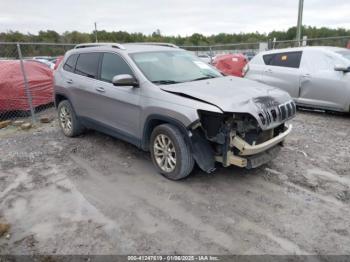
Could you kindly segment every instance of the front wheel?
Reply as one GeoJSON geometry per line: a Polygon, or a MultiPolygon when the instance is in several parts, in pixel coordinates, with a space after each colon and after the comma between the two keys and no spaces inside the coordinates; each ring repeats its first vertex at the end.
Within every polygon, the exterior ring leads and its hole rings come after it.
{"type": "Polygon", "coordinates": [[[189,175],[193,169],[194,164],[194,160],[191,153],[190,148],[179,129],[172,125],[168,124],[163,124],[156,127],[153,131],[151,137],[150,151],[151,151],[152,160],[155,166],[160,173],[169,179],[174,180],[178,180],[183,178],[189,175]]]}

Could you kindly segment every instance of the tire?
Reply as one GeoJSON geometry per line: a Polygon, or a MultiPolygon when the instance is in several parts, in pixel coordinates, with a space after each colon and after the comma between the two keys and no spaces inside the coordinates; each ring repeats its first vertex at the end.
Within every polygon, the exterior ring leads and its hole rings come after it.
{"type": "Polygon", "coordinates": [[[74,137],[80,135],[83,131],[83,127],[77,118],[75,113],[71,104],[68,100],[64,100],[59,103],[58,108],[58,121],[62,131],[63,131],[64,135],[70,137],[74,137]]]}
{"type": "Polygon", "coordinates": [[[153,131],[151,135],[150,143],[150,147],[151,155],[153,163],[159,172],[164,176],[169,179],[174,180],[179,180],[189,175],[193,169],[194,165],[194,160],[191,153],[189,145],[186,142],[182,134],[178,128],[170,124],[163,124],[156,127],[153,131]],[[175,162],[173,161],[175,158],[175,162]]]}

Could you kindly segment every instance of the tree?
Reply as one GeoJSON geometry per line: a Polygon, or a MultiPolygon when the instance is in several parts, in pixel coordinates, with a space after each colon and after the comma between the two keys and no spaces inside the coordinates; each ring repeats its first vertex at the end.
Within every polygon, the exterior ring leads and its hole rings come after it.
{"type": "MultiPolygon", "coordinates": [[[[267,34],[260,34],[259,32],[247,33],[236,33],[232,34],[226,33],[220,33],[213,35],[207,36],[197,33],[195,33],[190,36],[168,36],[162,35],[160,29],[156,29],[151,35],[146,35],[138,32],[132,33],[121,31],[115,31],[109,32],[104,30],[98,31],[98,37],[100,42],[118,42],[122,43],[131,42],[167,42],[179,45],[193,46],[198,45],[230,44],[237,43],[254,43],[262,41],[267,41],[274,38],[278,40],[294,40],[296,33],[296,27],[292,27],[285,31],[273,31],[267,34]]],[[[77,31],[67,32],[60,34],[52,30],[45,31],[40,31],[37,35],[29,34],[25,34],[15,31],[11,31],[0,33],[0,41],[9,42],[40,42],[63,43],[75,43],[94,42],[95,40],[94,32],[88,33],[82,33],[77,31]]],[[[350,30],[342,28],[336,29],[332,29],[324,27],[319,28],[308,26],[303,26],[302,33],[310,38],[337,36],[350,36],[350,30]]],[[[344,41],[334,41],[328,44],[343,46],[345,46],[344,41]]],[[[317,43],[322,44],[323,42],[317,43]]]]}

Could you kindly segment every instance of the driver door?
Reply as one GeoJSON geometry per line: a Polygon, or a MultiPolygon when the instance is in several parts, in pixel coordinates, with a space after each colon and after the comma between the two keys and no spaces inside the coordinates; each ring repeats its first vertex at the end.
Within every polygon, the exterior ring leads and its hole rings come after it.
{"type": "Polygon", "coordinates": [[[298,100],[299,103],[316,106],[319,106],[323,108],[336,109],[342,109],[346,103],[347,97],[343,95],[346,93],[346,83],[343,79],[344,73],[335,71],[334,68],[336,63],[334,58],[327,53],[317,50],[309,50],[305,52],[301,66],[302,68],[302,74],[300,92],[298,100]]]}
{"type": "Polygon", "coordinates": [[[129,64],[119,54],[106,52],[102,54],[99,73],[99,79],[95,86],[95,104],[99,105],[97,109],[99,117],[99,122],[107,127],[112,129],[128,139],[139,138],[140,134],[139,134],[140,106],[140,88],[129,86],[114,86],[112,83],[112,79],[115,75],[124,74],[135,76],[129,64]]]}

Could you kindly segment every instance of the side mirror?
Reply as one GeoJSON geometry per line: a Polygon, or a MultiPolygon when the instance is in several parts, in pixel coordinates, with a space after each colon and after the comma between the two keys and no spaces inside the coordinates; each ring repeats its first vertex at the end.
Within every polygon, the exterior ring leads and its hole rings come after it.
{"type": "Polygon", "coordinates": [[[112,81],[113,85],[118,86],[127,86],[138,87],[139,85],[137,80],[132,76],[128,74],[121,74],[113,77],[112,81]]]}
{"type": "Polygon", "coordinates": [[[350,67],[348,67],[341,65],[335,65],[334,70],[336,71],[340,71],[345,73],[350,72],[350,67]]]}

